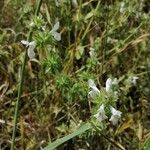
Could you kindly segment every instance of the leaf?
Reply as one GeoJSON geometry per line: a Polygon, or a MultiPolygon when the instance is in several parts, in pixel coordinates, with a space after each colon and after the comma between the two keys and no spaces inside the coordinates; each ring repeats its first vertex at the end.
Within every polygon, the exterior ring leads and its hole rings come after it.
{"type": "Polygon", "coordinates": [[[84,50],[84,47],[80,45],[79,45],[76,50],[75,55],[76,59],[79,60],[83,54],[84,50]]]}
{"type": "Polygon", "coordinates": [[[57,32],[53,32],[52,34],[55,39],[55,40],[60,41],[61,39],[61,34],[57,32]]]}
{"type": "Polygon", "coordinates": [[[92,11],[90,12],[86,15],[84,19],[86,20],[90,19],[93,15],[93,12],[92,11]]]}
{"type": "Polygon", "coordinates": [[[83,133],[91,128],[91,125],[88,123],[85,124],[80,127],[75,131],[72,133],[62,138],[58,139],[55,141],[51,143],[46,147],[42,150],[52,150],[56,148],[65,142],[75,137],[76,136],[77,136],[83,133]]]}
{"type": "Polygon", "coordinates": [[[115,134],[116,135],[121,133],[125,130],[129,128],[133,127],[134,121],[133,120],[133,116],[130,114],[129,114],[127,119],[117,130],[115,134]]]}
{"type": "Polygon", "coordinates": [[[145,141],[144,146],[144,150],[149,150],[150,148],[150,138],[149,138],[145,141]]]}
{"type": "Polygon", "coordinates": [[[137,126],[138,124],[138,126],[136,130],[136,134],[139,140],[139,141],[143,141],[142,140],[143,131],[142,126],[140,121],[139,120],[137,126]]]}

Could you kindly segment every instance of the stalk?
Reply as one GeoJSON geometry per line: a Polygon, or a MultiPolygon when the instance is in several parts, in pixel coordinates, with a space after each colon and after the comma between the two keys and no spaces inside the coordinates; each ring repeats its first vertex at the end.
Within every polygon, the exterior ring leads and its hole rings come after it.
{"type": "MultiPolygon", "coordinates": [[[[13,128],[12,141],[11,146],[11,150],[14,150],[15,144],[16,133],[17,127],[18,118],[19,108],[20,100],[22,92],[23,84],[25,69],[26,62],[27,58],[27,51],[26,49],[24,56],[22,67],[21,72],[21,76],[19,85],[18,89],[18,93],[15,109],[14,119],[13,128]]],[[[35,16],[38,16],[42,2],[42,0],[38,0],[37,7],[36,6],[35,16]]],[[[33,30],[32,28],[29,32],[27,39],[27,41],[31,41],[32,37],[33,30]]]]}

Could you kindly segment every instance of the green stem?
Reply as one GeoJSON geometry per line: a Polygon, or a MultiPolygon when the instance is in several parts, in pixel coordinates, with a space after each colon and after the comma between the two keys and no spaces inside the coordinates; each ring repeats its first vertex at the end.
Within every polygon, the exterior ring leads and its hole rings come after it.
{"type": "MultiPolygon", "coordinates": [[[[24,56],[23,63],[21,73],[21,77],[18,90],[18,94],[15,108],[14,120],[13,127],[12,141],[11,146],[11,150],[14,150],[15,143],[16,133],[17,127],[18,117],[19,107],[20,99],[22,92],[23,83],[24,77],[25,68],[27,57],[27,49],[24,56]]],[[[38,16],[42,2],[42,0],[38,0],[38,2],[35,13],[35,16],[38,16]]],[[[32,35],[33,30],[31,29],[28,35],[27,41],[31,41],[32,35]]]]}

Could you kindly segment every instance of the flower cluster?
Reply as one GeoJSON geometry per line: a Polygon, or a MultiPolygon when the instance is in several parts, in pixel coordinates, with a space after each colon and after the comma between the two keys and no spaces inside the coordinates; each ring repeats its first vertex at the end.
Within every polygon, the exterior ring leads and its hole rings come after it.
{"type": "MultiPolygon", "coordinates": [[[[93,116],[96,117],[97,121],[102,122],[104,120],[108,119],[108,115],[105,115],[110,113],[107,112],[106,114],[105,109],[109,110],[109,111],[111,114],[109,121],[112,122],[113,125],[115,125],[119,122],[118,121],[121,117],[122,112],[121,112],[117,110],[113,107],[110,105],[109,100],[107,101],[105,101],[104,104],[102,103],[97,111],[97,113],[93,116]]],[[[118,80],[116,78],[112,80],[111,78],[108,78],[106,82],[106,87],[104,88],[106,92],[106,93],[111,94],[112,94],[114,99],[113,101],[115,104],[116,98],[117,97],[118,99],[117,90],[116,92],[113,88],[113,86],[118,85],[118,80]]],[[[91,79],[89,79],[88,82],[88,84],[91,90],[89,91],[88,96],[94,99],[96,97],[99,95],[100,96],[104,93],[99,90],[96,86],[93,80],[91,79]]]]}
{"type": "MultiPolygon", "coordinates": [[[[37,44],[35,41],[30,42],[28,41],[22,40],[21,43],[26,46],[27,50],[27,54],[30,60],[34,59],[35,58],[35,54],[34,50],[37,44]]],[[[50,36],[51,34],[56,41],[60,41],[61,39],[61,34],[57,32],[58,28],[59,30],[60,24],[58,21],[53,27],[51,31],[49,33],[50,36]]],[[[45,28],[47,27],[43,26],[42,29],[45,33],[45,28]]],[[[31,25],[35,24],[33,23],[33,21],[31,25]]]]}
{"type": "MultiPolygon", "coordinates": [[[[117,124],[119,119],[120,119],[122,112],[119,111],[114,108],[115,107],[110,106],[110,110],[112,115],[111,116],[109,120],[110,121],[111,121],[113,125],[116,125],[117,124]]],[[[95,118],[96,116],[97,121],[101,122],[106,119],[108,118],[105,113],[104,106],[104,104],[102,104],[99,108],[97,114],[94,115],[95,118]]]]}
{"type": "MultiPolygon", "coordinates": [[[[104,88],[106,92],[111,94],[114,98],[116,101],[118,98],[118,92],[113,88],[118,85],[118,81],[117,78],[113,79],[113,80],[110,78],[109,77],[106,81],[106,87],[104,88]]],[[[91,89],[88,95],[92,98],[93,98],[99,94],[100,92],[100,91],[96,86],[93,80],[91,79],[89,79],[88,82],[88,84],[91,89]]]]}

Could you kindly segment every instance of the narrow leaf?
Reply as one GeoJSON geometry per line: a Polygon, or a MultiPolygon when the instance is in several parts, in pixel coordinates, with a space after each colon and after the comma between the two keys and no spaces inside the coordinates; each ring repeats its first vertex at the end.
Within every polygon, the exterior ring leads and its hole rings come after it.
{"type": "Polygon", "coordinates": [[[87,123],[85,124],[80,127],[75,131],[72,133],[62,138],[58,139],[55,141],[51,143],[46,147],[42,150],[52,150],[56,148],[65,142],[75,137],[76,136],[80,135],[81,134],[90,129],[91,127],[89,123],[87,123]]]}

